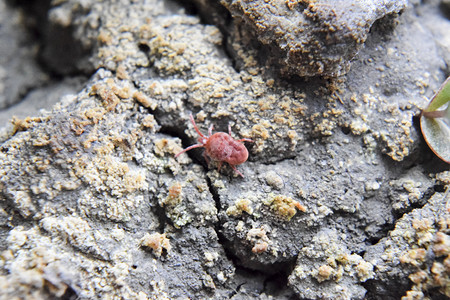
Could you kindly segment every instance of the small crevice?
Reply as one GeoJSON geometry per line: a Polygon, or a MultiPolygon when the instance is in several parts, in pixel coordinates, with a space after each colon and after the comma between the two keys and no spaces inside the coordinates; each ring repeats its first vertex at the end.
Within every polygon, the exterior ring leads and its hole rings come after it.
{"type": "Polygon", "coordinates": [[[435,185],[430,187],[424,192],[420,201],[412,204],[408,207],[403,210],[399,211],[394,211],[392,212],[394,219],[392,223],[387,223],[382,226],[380,226],[381,228],[377,237],[371,237],[367,240],[371,245],[375,245],[379,243],[381,239],[385,238],[390,235],[388,234],[393,231],[399,219],[410,213],[415,209],[421,209],[427,204],[429,199],[437,192],[444,192],[444,186],[435,185]]]}
{"type": "Polygon", "coordinates": [[[175,12],[177,7],[183,7],[187,15],[191,15],[195,16],[199,15],[196,5],[191,1],[175,0],[170,0],[165,2],[168,7],[174,7],[171,9],[175,12]]]}
{"type": "Polygon", "coordinates": [[[236,295],[238,294],[242,287],[243,286],[245,285],[245,281],[244,283],[238,284],[238,285],[235,290],[234,288],[229,295],[229,297],[230,299],[236,295]]]}
{"type": "MultiPolygon", "coordinates": [[[[183,130],[178,129],[180,128],[169,126],[161,126],[160,130],[159,128],[159,133],[167,135],[172,137],[181,139],[183,146],[188,145],[190,140],[183,130]]],[[[159,122],[158,118],[155,119],[159,122]]]]}
{"type": "Polygon", "coordinates": [[[141,43],[138,44],[138,49],[142,52],[148,56],[149,52],[150,52],[150,48],[147,44],[141,43]]]}
{"type": "Polygon", "coordinates": [[[378,227],[380,227],[380,229],[378,232],[377,236],[368,237],[368,239],[367,240],[370,245],[373,246],[379,243],[381,240],[389,235],[389,233],[395,229],[395,224],[397,223],[393,222],[395,223],[387,223],[378,227]]]}
{"type": "Polygon", "coordinates": [[[173,223],[171,219],[167,217],[164,207],[161,207],[158,202],[158,199],[154,198],[153,200],[148,203],[155,203],[155,205],[150,208],[152,212],[156,215],[159,225],[158,223],[157,231],[161,233],[165,233],[167,224],[171,224],[173,227],[173,223]]]}
{"type": "MultiPolygon", "coordinates": [[[[288,285],[288,277],[293,270],[293,268],[290,268],[292,269],[276,273],[272,275],[268,276],[264,282],[264,293],[273,297],[276,298],[283,296],[286,292],[291,290],[291,289],[288,285]]],[[[294,295],[293,290],[292,292],[292,296],[294,295]]],[[[293,296],[291,299],[294,298],[293,296]]]]}
{"type": "Polygon", "coordinates": [[[395,216],[394,224],[400,219],[404,216],[408,214],[415,209],[420,209],[424,207],[428,202],[428,201],[435,193],[435,186],[431,186],[424,192],[420,200],[411,204],[411,205],[404,209],[400,211],[394,211],[394,218],[395,216]]]}
{"type": "Polygon", "coordinates": [[[63,294],[58,296],[55,295],[55,291],[52,291],[50,287],[54,288],[53,287],[53,283],[50,281],[46,280],[47,285],[46,283],[44,286],[44,290],[46,293],[48,298],[46,299],[51,300],[73,300],[80,299],[76,290],[67,282],[66,284],[67,286],[63,294]]]}
{"type": "Polygon", "coordinates": [[[446,186],[442,184],[443,185],[434,185],[433,188],[434,192],[436,192],[441,193],[446,192],[446,186]]]}
{"type": "Polygon", "coordinates": [[[395,280],[384,281],[372,279],[370,279],[360,284],[367,290],[366,297],[363,299],[368,300],[377,300],[381,299],[392,300],[401,299],[405,295],[406,291],[410,290],[412,286],[412,282],[411,281],[406,284],[404,280],[399,279],[395,280]]]}
{"type": "MultiPolygon", "coordinates": [[[[143,42],[139,42],[137,45],[138,49],[145,55],[148,61],[148,66],[147,64],[146,68],[149,72],[153,72],[153,62],[152,58],[150,54],[151,49],[150,46],[143,42]]],[[[139,89],[138,85],[137,87],[136,81],[133,80],[133,83],[136,88],[139,89]]]]}
{"type": "Polygon", "coordinates": [[[450,20],[450,5],[449,1],[441,1],[440,6],[439,4],[439,9],[443,16],[449,20],[450,20]]]}
{"type": "MultiPolygon", "coordinates": [[[[26,229],[28,225],[31,228],[34,224],[34,217],[32,212],[30,216],[26,217],[21,214],[20,209],[16,207],[16,205],[13,200],[9,197],[7,197],[2,191],[0,199],[4,200],[5,205],[1,209],[5,210],[7,215],[12,217],[7,224],[11,226],[9,226],[12,229],[19,226],[24,226],[26,229]]],[[[37,212],[38,210],[40,208],[37,208],[37,212]]]]}
{"type": "MultiPolygon", "coordinates": [[[[159,131],[159,133],[165,134],[174,137],[178,138],[182,141],[182,145],[184,149],[190,146],[194,143],[191,138],[188,137],[184,132],[184,130],[181,130],[177,127],[162,126],[159,131]]],[[[205,169],[205,173],[207,172],[208,168],[205,161],[202,159],[200,154],[200,152],[201,154],[204,150],[200,148],[198,149],[192,149],[191,151],[185,152],[192,160],[195,164],[201,165],[205,169]]]]}
{"type": "Polygon", "coordinates": [[[69,285],[68,285],[66,290],[63,295],[58,298],[58,299],[65,300],[75,300],[80,298],[77,293],[75,289],[74,289],[69,285]]]}
{"type": "Polygon", "coordinates": [[[351,131],[350,127],[346,127],[342,126],[341,129],[342,133],[345,135],[347,135],[351,133],[351,131]]]}
{"type": "MultiPolygon", "coordinates": [[[[211,179],[207,176],[206,175],[206,179],[209,189],[209,190],[212,196],[219,214],[221,210],[220,196],[214,188],[212,184],[212,183],[211,179]]],[[[219,222],[220,224],[220,221],[219,222]]]]}
{"type": "MultiPolygon", "coordinates": [[[[444,287],[433,287],[425,291],[424,292],[424,299],[443,300],[447,300],[449,299],[448,296],[444,295],[442,290],[443,288],[444,287]]],[[[447,287],[446,285],[444,288],[444,289],[447,287]]]]}
{"type": "Polygon", "coordinates": [[[220,219],[221,211],[221,207],[220,196],[216,190],[214,188],[211,180],[208,175],[207,177],[206,175],[206,180],[208,185],[209,191],[211,194],[215,203],[216,209],[217,209],[217,213],[219,217],[219,221],[214,224],[214,229],[218,237],[218,241],[220,245],[222,245],[223,248],[228,259],[234,263],[232,264],[236,267],[239,265],[235,262],[237,262],[237,258],[235,254],[230,250],[228,246],[229,242],[225,237],[222,232],[222,222],[220,219]]]}
{"type": "Polygon", "coordinates": [[[235,273],[235,279],[236,288],[229,296],[229,298],[236,297],[237,300],[246,297],[256,298],[263,294],[267,295],[270,298],[287,300],[288,299],[298,299],[292,289],[288,285],[288,277],[289,273],[283,271],[272,274],[267,274],[263,272],[243,267],[239,265],[235,265],[236,268],[235,273]]]}
{"type": "Polygon", "coordinates": [[[261,161],[257,162],[261,165],[268,166],[274,166],[278,164],[279,163],[286,161],[295,161],[297,154],[293,154],[285,157],[280,157],[274,160],[266,161],[261,161]]]}

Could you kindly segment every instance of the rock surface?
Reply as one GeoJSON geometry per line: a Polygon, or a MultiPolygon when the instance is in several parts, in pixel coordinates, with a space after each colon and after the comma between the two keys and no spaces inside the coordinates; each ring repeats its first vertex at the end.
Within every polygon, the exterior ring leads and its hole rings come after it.
{"type": "Polygon", "coordinates": [[[339,76],[345,74],[349,70],[351,61],[362,47],[374,22],[393,14],[398,13],[406,7],[407,0],[397,1],[356,1],[304,0],[298,1],[294,0],[278,1],[222,0],[221,2],[230,12],[234,18],[246,24],[253,33],[253,37],[263,44],[264,50],[268,65],[274,65],[283,73],[302,76],[339,76]]]}
{"type": "MultiPolygon", "coordinates": [[[[68,0],[49,6],[42,56],[52,71],[67,77],[46,91],[36,86],[35,95],[58,94],[65,81],[72,89],[51,108],[29,117],[16,118],[3,132],[0,157],[0,298],[25,297],[46,298],[233,299],[359,299],[431,297],[449,296],[449,196],[444,194],[450,183],[448,167],[433,156],[419,134],[414,118],[448,74],[448,21],[441,12],[439,2],[417,3],[367,1],[379,8],[368,5],[363,8],[371,12],[360,26],[337,24],[336,36],[358,34],[358,40],[351,38],[353,54],[328,63],[333,69],[346,71],[351,59],[358,51],[346,76],[332,79],[322,77],[281,79],[260,62],[261,53],[248,46],[253,35],[275,50],[281,41],[267,39],[268,35],[230,22],[217,2],[193,1],[183,8],[176,2],[157,0],[104,2],[68,0]],[[192,112],[203,133],[213,123],[217,131],[226,131],[230,123],[234,136],[254,139],[249,143],[250,161],[236,167],[246,176],[238,177],[228,165],[217,171],[217,162],[206,163],[198,149],[174,158],[181,149],[196,142],[196,132],[187,119],[192,112]],[[66,37],[74,52],[57,52],[56,43],[48,39],[50,33],[66,37]],[[214,10],[214,25],[202,24],[198,16],[188,14],[186,10],[204,12],[214,10]],[[71,73],[95,73],[79,88],[71,73]],[[405,9],[393,22],[375,19],[405,9]],[[235,64],[226,53],[237,53],[242,65],[235,64]]],[[[339,6],[308,2],[309,12],[325,17],[307,21],[314,33],[322,32],[328,17],[343,7],[339,6]]],[[[307,1],[280,1],[279,9],[304,6],[307,1]]],[[[247,1],[222,1],[231,10],[238,10],[247,1]]],[[[361,11],[348,11],[347,23],[356,24],[361,11]]],[[[299,63],[295,69],[311,70],[318,66],[299,63]]],[[[276,19],[280,24],[290,20],[280,15],[276,19]]]]}
{"type": "Polygon", "coordinates": [[[6,5],[5,1],[0,1],[0,39],[2,42],[0,44],[0,110],[8,107],[20,101],[27,93],[31,89],[48,81],[48,77],[39,66],[36,60],[38,49],[38,44],[31,37],[31,36],[24,26],[27,22],[26,17],[23,13],[6,5]]]}

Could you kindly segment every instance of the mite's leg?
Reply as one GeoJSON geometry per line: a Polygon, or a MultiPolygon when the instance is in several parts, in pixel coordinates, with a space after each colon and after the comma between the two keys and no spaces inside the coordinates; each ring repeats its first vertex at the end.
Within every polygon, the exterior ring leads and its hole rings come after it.
{"type": "Polygon", "coordinates": [[[243,138],[236,141],[240,142],[244,142],[242,141],[251,142],[255,142],[251,139],[247,138],[243,138]]]}
{"type": "Polygon", "coordinates": [[[244,178],[244,176],[240,171],[239,172],[235,166],[230,164],[230,165],[234,171],[240,175],[240,176],[244,178]]]}
{"type": "Polygon", "coordinates": [[[198,134],[200,136],[204,138],[206,138],[200,131],[197,126],[194,119],[192,114],[190,114],[190,119],[194,127],[194,128],[198,134]]]}
{"type": "Polygon", "coordinates": [[[175,158],[182,154],[183,153],[184,153],[190,150],[195,148],[204,147],[204,145],[202,144],[195,144],[193,145],[192,145],[183,150],[175,155],[175,158]]]}

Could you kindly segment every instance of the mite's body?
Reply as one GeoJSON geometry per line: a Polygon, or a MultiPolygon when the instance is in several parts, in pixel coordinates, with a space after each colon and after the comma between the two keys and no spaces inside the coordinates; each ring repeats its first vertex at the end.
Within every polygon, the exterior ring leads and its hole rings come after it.
{"type": "Polygon", "coordinates": [[[209,128],[208,136],[203,135],[198,128],[191,113],[190,119],[195,129],[199,136],[198,141],[199,143],[191,146],[178,153],[175,157],[177,157],[183,153],[192,149],[202,147],[206,149],[205,153],[207,157],[219,162],[218,170],[219,170],[223,162],[227,162],[232,167],[235,172],[244,177],[242,173],[237,170],[235,166],[244,163],[248,157],[248,151],[242,143],[243,141],[254,142],[250,139],[245,138],[236,140],[231,137],[231,128],[229,125],[229,133],[219,132],[212,134],[213,126],[209,128]]]}

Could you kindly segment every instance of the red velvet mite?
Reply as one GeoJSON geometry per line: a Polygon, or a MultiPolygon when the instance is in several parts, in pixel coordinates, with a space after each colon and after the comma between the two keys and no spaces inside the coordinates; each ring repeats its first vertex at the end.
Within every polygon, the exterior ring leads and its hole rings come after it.
{"type": "Polygon", "coordinates": [[[231,137],[231,129],[230,125],[228,126],[229,132],[228,134],[224,132],[219,132],[212,134],[213,125],[210,126],[208,132],[208,136],[203,135],[198,128],[191,113],[190,115],[190,119],[195,129],[199,136],[198,139],[198,143],[190,146],[175,155],[176,158],[183,153],[195,148],[203,147],[206,149],[204,153],[205,158],[208,162],[208,157],[219,162],[218,168],[219,172],[223,162],[227,162],[231,166],[233,170],[241,176],[244,177],[242,173],[237,170],[236,165],[240,165],[246,161],[248,157],[248,151],[242,143],[244,141],[253,142],[253,140],[246,138],[236,140],[231,137]]]}

